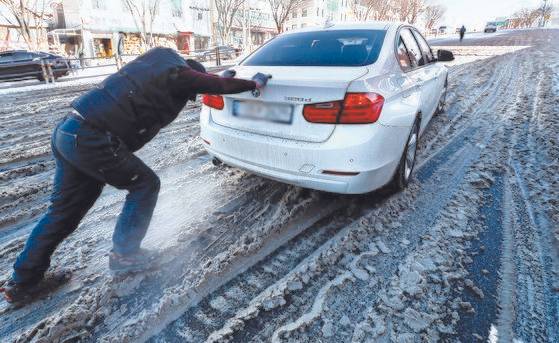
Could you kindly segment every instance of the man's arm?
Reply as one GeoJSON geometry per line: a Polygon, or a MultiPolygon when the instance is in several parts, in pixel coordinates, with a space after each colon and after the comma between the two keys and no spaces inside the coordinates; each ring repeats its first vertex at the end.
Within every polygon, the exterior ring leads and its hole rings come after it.
{"type": "Polygon", "coordinates": [[[249,80],[230,78],[223,78],[211,74],[201,73],[189,68],[182,68],[179,72],[177,78],[171,82],[175,94],[190,94],[194,93],[198,94],[202,93],[207,94],[230,94],[239,93],[256,89],[256,82],[249,80]]]}

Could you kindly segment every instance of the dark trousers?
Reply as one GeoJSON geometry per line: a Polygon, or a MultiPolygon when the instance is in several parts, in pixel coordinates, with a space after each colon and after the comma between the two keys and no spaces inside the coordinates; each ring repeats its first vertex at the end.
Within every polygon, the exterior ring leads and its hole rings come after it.
{"type": "Polygon", "coordinates": [[[58,125],[52,136],[52,148],[56,163],[56,169],[50,207],[32,231],[23,250],[17,258],[14,267],[13,279],[17,283],[34,283],[41,279],[50,265],[50,258],[58,244],[76,229],[81,220],[99,197],[105,183],[129,192],[115,228],[113,236],[113,250],[121,255],[132,254],[138,251],[148,228],[158,196],[160,181],[156,174],[138,158],[117,138],[104,131],[96,129],[77,117],[69,116],[58,125]]]}

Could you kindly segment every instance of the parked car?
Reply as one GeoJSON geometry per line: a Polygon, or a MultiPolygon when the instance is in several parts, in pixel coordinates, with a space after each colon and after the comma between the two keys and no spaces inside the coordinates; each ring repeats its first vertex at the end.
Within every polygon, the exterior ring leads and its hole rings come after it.
{"type": "Polygon", "coordinates": [[[56,78],[69,74],[70,66],[68,62],[64,57],[44,52],[33,52],[22,50],[13,50],[11,51],[0,52],[0,80],[9,80],[33,78],[43,81],[44,79],[42,63],[45,63],[51,67],[54,77],[56,78]]]}
{"type": "Polygon", "coordinates": [[[40,52],[36,54],[41,56],[44,60],[49,62],[51,64],[55,78],[58,78],[69,74],[70,70],[79,68],[79,62],[75,61],[70,61],[69,59],[62,56],[51,53],[40,52]]]}
{"type": "Polygon", "coordinates": [[[448,29],[447,26],[440,26],[439,29],[439,33],[442,34],[446,34],[448,29]]]}
{"type": "Polygon", "coordinates": [[[0,52],[0,80],[12,80],[34,78],[44,82],[42,63],[50,66],[55,79],[68,74],[70,69],[70,65],[64,57],[45,52],[34,52],[23,50],[13,50],[9,51],[0,52]]]}
{"type": "Polygon", "coordinates": [[[234,59],[239,56],[239,50],[230,46],[223,45],[216,47],[210,48],[205,50],[195,51],[194,54],[195,59],[202,61],[206,61],[215,60],[216,56],[217,50],[219,50],[220,58],[223,59],[234,59]]]}
{"type": "Polygon", "coordinates": [[[448,70],[440,61],[454,60],[452,52],[441,50],[435,55],[422,35],[412,26],[394,23],[363,23],[330,26],[326,28],[311,28],[283,33],[261,47],[233,68],[239,77],[248,79],[258,71],[273,76],[264,90],[232,95],[204,95],[201,116],[201,136],[205,149],[219,162],[238,167],[268,178],[303,187],[338,193],[366,193],[390,184],[400,190],[408,184],[415,164],[418,142],[433,115],[444,110],[446,95],[448,70]]]}
{"type": "Polygon", "coordinates": [[[485,27],[484,32],[487,33],[495,33],[497,30],[497,24],[494,22],[488,22],[485,27]]]}

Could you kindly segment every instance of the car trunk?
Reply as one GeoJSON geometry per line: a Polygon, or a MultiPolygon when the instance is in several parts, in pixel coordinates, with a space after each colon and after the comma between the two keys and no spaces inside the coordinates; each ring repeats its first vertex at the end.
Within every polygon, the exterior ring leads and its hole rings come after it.
{"type": "Polygon", "coordinates": [[[307,122],[303,116],[303,108],[305,104],[342,100],[351,81],[365,75],[367,71],[367,67],[286,67],[238,66],[233,68],[237,73],[237,77],[249,79],[257,72],[273,75],[266,86],[257,97],[250,92],[224,96],[225,106],[222,111],[211,109],[212,120],[219,125],[243,131],[286,139],[310,142],[322,142],[328,140],[336,125],[328,124],[319,124],[307,122]]]}

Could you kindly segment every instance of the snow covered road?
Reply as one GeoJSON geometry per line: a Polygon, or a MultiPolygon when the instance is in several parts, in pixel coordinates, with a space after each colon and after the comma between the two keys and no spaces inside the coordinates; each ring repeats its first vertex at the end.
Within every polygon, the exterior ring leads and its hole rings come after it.
{"type": "MultiPolygon", "coordinates": [[[[162,190],[145,246],[160,249],[167,262],[160,271],[123,279],[111,279],[106,267],[111,234],[125,194],[108,187],[75,233],[57,249],[52,264],[75,271],[73,280],[48,298],[18,310],[0,305],[0,341],[39,342],[115,341],[188,342],[289,342],[448,341],[559,342],[559,146],[559,30],[512,31],[489,39],[471,39],[454,50],[460,55],[450,68],[448,110],[435,118],[421,140],[415,179],[406,191],[393,195],[380,192],[363,196],[337,196],[280,184],[230,168],[214,168],[198,139],[198,104],[191,107],[138,154],[161,175],[162,190]]],[[[54,165],[48,141],[53,126],[67,113],[69,101],[91,86],[76,85],[1,95],[0,104],[0,283],[9,276],[11,265],[27,234],[47,205],[54,165]]]]}

